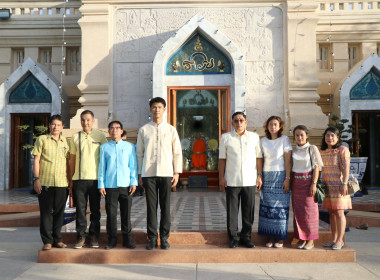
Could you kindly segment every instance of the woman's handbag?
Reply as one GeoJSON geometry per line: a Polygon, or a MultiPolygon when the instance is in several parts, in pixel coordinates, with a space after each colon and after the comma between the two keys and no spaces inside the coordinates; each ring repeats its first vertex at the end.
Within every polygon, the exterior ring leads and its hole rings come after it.
{"type": "Polygon", "coordinates": [[[314,201],[317,203],[322,203],[325,198],[326,188],[326,184],[324,183],[320,180],[317,184],[316,188],[316,192],[314,197],[314,201]]]}
{"type": "MultiPolygon", "coordinates": [[[[316,186],[316,192],[314,196],[314,201],[317,203],[322,203],[325,198],[326,190],[326,184],[322,182],[322,171],[320,177],[320,178],[316,186]]],[[[309,153],[311,165],[311,167],[313,167],[312,156],[311,158],[310,146],[308,150],[309,153]]],[[[312,169],[313,171],[313,168],[312,169]]]]}
{"type": "Polygon", "coordinates": [[[360,186],[357,179],[351,174],[350,173],[350,177],[348,183],[348,194],[354,194],[359,191],[361,190],[360,186]]]}
{"type": "MultiPolygon", "coordinates": [[[[349,195],[354,194],[362,189],[360,187],[358,181],[350,172],[347,186],[348,188],[348,193],[349,195]]],[[[343,171],[344,169],[342,161],[340,154],[338,154],[338,158],[341,170],[343,171]]]]}

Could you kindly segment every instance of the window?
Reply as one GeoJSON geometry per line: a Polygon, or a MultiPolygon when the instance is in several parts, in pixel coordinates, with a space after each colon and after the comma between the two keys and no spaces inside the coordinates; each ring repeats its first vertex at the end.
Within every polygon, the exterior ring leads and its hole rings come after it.
{"type": "Polygon", "coordinates": [[[46,67],[50,70],[51,70],[51,65],[52,49],[50,48],[40,48],[39,51],[39,55],[38,62],[46,67]]]}
{"type": "Polygon", "coordinates": [[[332,57],[330,47],[330,45],[319,45],[319,67],[320,71],[331,71],[333,70],[332,65],[332,57]]]}
{"type": "Polygon", "coordinates": [[[66,71],[67,75],[71,75],[80,73],[81,69],[81,63],[80,48],[78,47],[68,47],[66,53],[66,71]]]}
{"type": "Polygon", "coordinates": [[[363,3],[359,2],[358,5],[358,10],[362,10],[363,8],[363,3]]]}
{"type": "Polygon", "coordinates": [[[320,5],[320,10],[325,10],[325,5],[326,4],[322,3],[320,5]]]}
{"type": "Polygon", "coordinates": [[[22,48],[14,48],[16,49],[12,49],[12,60],[13,70],[16,70],[24,61],[24,49],[22,48]]]}
{"type": "Polygon", "coordinates": [[[351,10],[353,9],[353,3],[349,3],[348,5],[348,9],[351,10]]]}
{"type": "Polygon", "coordinates": [[[349,64],[348,66],[350,70],[359,60],[360,62],[361,57],[360,52],[360,45],[355,45],[349,44],[348,47],[348,51],[349,64]]]}
{"type": "Polygon", "coordinates": [[[368,9],[372,9],[373,5],[372,7],[372,2],[368,2],[368,9]]]}
{"type": "Polygon", "coordinates": [[[344,3],[339,3],[339,10],[344,10],[344,3]]]}

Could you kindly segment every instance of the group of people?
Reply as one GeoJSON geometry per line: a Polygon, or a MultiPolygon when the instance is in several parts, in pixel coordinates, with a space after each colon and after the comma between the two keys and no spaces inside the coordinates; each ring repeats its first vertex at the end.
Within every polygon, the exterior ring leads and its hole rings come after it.
{"type": "MultiPolygon", "coordinates": [[[[121,122],[115,120],[109,123],[108,130],[111,139],[108,143],[104,133],[92,128],[95,121],[93,112],[86,110],[80,114],[82,130],[74,134],[69,142],[61,135],[63,124],[61,115],[52,115],[49,120],[49,134],[38,137],[32,152],[34,156],[33,183],[40,204],[40,232],[43,245],[42,250],[49,250],[53,247],[66,248],[61,235],[64,211],[68,194],[72,192],[76,209],[76,223],[77,241],[73,248],[80,249],[88,242],[90,247],[99,248],[100,220],[100,200],[104,197],[107,217],[106,224],[108,239],[105,249],[113,249],[117,243],[117,208],[120,207],[121,232],[123,240],[123,246],[132,249],[136,247],[131,238],[132,227],[130,218],[133,194],[139,184],[146,190],[148,251],[158,246],[158,237],[162,250],[171,248],[168,240],[171,226],[170,211],[170,190],[177,185],[182,168],[182,149],[176,129],[163,120],[167,104],[163,98],[157,97],[150,100],[149,105],[153,120],[139,129],[136,146],[122,139],[125,131],[121,122]],[[90,208],[90,226],[87,234],[87,203],[90,208]],[[158,233],[157,208],[159,202],[161,211],[160,224],[158,233]]],[[[235,112],[232,116],[233,131],[222,134],[219,147],[219,182],[221,190],[226,191],[227,219],[227,228],[231,249],[240,245],[250,248],[256,247],[251,240],[252,225],[254,220],[255,194],[256,188],[260,191],[259,234],[269,237],[266,247],[281,248],[287,238],[290,198],[294,212],[294,236],[299,240],[298,249],[312,249],[318,236],[319,221],[318,205],[313,201],[319,176],[327,185],[328,191],[322,207],[330,212],[332,236],[331,242],[324,245],[333,249],[341,249],[344,245],[345,220],[344,209],[351,209],[351,201],[347,190],[350,156],[348,149],[341,145],[339,131],[334,128],[327,128],[323,136],[321,149],[308,143],[309,130],[301,124],[293,129],[296,146],[292,147],[289,138],[283,134],[284,124],[280,117],[272,116],[265,123],[265,137],[260,140],[258,134],[245,130],[248,123],[244,112],[235,112]],[[242,230],[238,233],[238,214],[240,204],[242,215],[242,230]]]]}
{"type": "Polygon", "coordinates": [[[92,128],[95,121],[93,112],[86,110],[81,113],[80,117],[83,130],[74,134],[69,142],[61,134],[63,127],[61,115],[52,115],[49,120],[50,134],[39,136],[31,153],[34,155],[33,180],[34,189],[37,193],[40,207],[40,233],[43,244],[42,250],[49,250],[53,247],[66,248],[61,235],[64,211],[69,192],[72,191],[76,210],[76,223],[77,241],[73,248],[80,249],[88,242],[90,247],[99,248],[100,220],[100,205],[101,197],[105,198],[105,205],[107,217],[106,225],[108,241],[104,249],[113,249],[117,243],[117,210],[120,206],[121,231],[123,240],[123,246],[132,249],[136,247],[131,238],[132,227],[130,218],[132,203],[132,197],[138,184],[145,189],[147,206],[147,231],[149,241],[145,248],[151,250],[157,247],[158,232],[157,227],[157,208],[159,202],[161,211],[160,230],[160,245],[162,249],[169,249],[170,245],[168,241],[171,226],[170,215],[170,195],[171,189],[178,184],[179,175],[182,171],[182,149],[176,129],[164,121],[163,117],[166,109],[166,101],[161,98],[152,98],[149,103],[151,113],[153,117],[152,121],[140,128],[136,146],[122,139],[126,133],[120,121],[111,121],[108,125],[108,131],[111,139],[108,143],[104,133],[92,128]],[[90,208],[90,225],[87,234],[87,203],[90,208]]]}
{"type": "Polygon", "coordinates": [[[293,134],[296,144],[293,148],[288,137],[282,134],[284,127],[284,121],[279,116],[271,116],[265,123],[264,127],[266,136],[260,140],[258,134],[245,130],[248,123],[244,112],[235,112],[232,116],[232,123],[234,130],[221,136],[219,151],[219,182],[221,190],[226,191],[227,217],[227,228],[231,248],[236,248],[240,244],[249,248],[255,247],[251,240],[252,225],[254,220],[255,192],[256,188],[260,191],[260,205],[259,212],[258,233],[268,238],[266,247],[282,248],[287,237],[290,201],[292,205],[294,217],[294,237],[299,240],[296,248],[308,250],[314,248],[314,240],[319,239],[319,214],[318,205],[314,199],[319,179],[325,183],[327,187],[326,197],[322,204],[322,209],[329,210],[332,235],[331,242],[324,244],[325,247],[330,247],[335,250],[341,250],[344,245],[344,236],[346,225],[344,210],[352,208],[347,186],[348,182],[350,165],[350,153],[347,147],[343,146],[340,137],[339,130],[333,127],[328,127],[324,132],[320,149],[308,143],[309,131],[305,125],[297,125],[293,130],[293,134]],[[242,227],[240,234],[238,232],[238,219],[239,205],[241,205],[242,227]]]}

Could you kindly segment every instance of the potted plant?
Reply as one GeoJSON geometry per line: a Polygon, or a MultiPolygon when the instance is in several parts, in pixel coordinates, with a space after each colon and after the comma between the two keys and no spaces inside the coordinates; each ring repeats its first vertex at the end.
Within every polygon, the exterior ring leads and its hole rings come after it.
{"type": "MultiPolygon", "coordinates": [[[[359,133],[366,133],[366,130],[358,128],[357,131],[355,125],[351,124],[352,125],[345,125],[349,121],[346,119],[341,119],[337,116],[333,115],[331,119],[333,121],[328,126],[337,128],[340,132],[342,142],[346,143],[350,150],[351,156],[350,167],[350,171],[358,180],[360,184],[364,175],[367,163],[368,157],[359,157],[360,140],[358,136],[359,133]]],[[[367,194],[366,189],[362,187],[362,193],[367,194]]]]}

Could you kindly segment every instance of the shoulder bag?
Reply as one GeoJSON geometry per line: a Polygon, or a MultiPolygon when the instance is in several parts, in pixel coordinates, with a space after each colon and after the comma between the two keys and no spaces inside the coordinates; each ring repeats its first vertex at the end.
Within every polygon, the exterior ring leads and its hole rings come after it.
{"type": "MultiPolygon", "coordinates": [[[[347,187],[348,187],[348,193],[349,195],[354,194],[359,191],[361,190],[360,186],[357,179],[356,179],[350,171],[349,176],[347,187]]],[[[344,167],[342,161],[340,153],[338,153],[338,158],[340,166],[342,172],[344,171],[344,167]]]]}
{"type": "MultiPolygon", "coordinates": [[[[325,198],[326,190],[326,184],[322,182],[322,171],[321,174],[316,186],[316,192],[314,197],[314,201],[317,203],[322,203],[325,198]]],[[[310,150],[310,146],[308,150],[309,151],[309,155],[311,164],[311,168],[313,171],[313,166],[311,154],[310,150]]]]}

